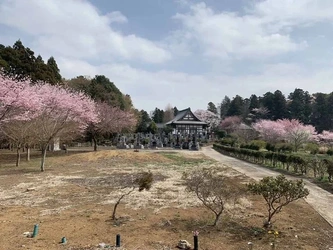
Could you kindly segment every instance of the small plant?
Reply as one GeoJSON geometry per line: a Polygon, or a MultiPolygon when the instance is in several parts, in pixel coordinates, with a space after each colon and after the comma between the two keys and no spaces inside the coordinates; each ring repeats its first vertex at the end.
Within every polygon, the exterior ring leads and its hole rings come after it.
{"type": "Polygon", "coordinates": [[[326,153],[327,154],[331,156],[333,155],[333,149],[328,149],[326,153]]]}
{"type": "Polygon", "coordinates": [[[306,143],[305,150],[307,151],[314,155],[318,153],[319,151],[319,146],[317,144],[313,143],[308,143],[307,145],[306,143]]]}
{"type": "Polygon", "coordinates": [[[275,149],[278,151],[283,152],[289,152],[289,153],[293,151],[293,145],[286,143],[279,143],[275,145],[275,149]]]}
{"type": "Polygon", "coordinates": [[[266,148],[265,146],[266,150],[270,151],[275,152],[276,148],[275,150],[275,145],[270,143],[267,143],[266,148]]]}
{"type": "Polygon", "coordinates": [[[251,146],[252,145],[256,145],[256,146],[260,148],[258,149],[264,149],[266,147],[267,143],[265,141],[261,140],[254,140],[250,141],[251,146]]]}
{"type": "Polygon", "coordinates": [[[138,173],[136,177],[137,178],[130,178],[133,180],[129,182],[131,183],[125,183],[123,187],[124,188],[132,188],[127,192],[122,194],[118,199],[115,205],[114,206],[113,212],[111,218],[112,220],[116,220],[116,212],[117,208],[121,201],[125,196],[129,195],[137,189],[140,192],[144,190],[150,190],[151,187],[153,182],[153,174],[150,172],[144,172],[142,173],[138,173]]]}
{"type": "Polygon", "coordinates": [[[203,168],[194,170],[188,173],[184,173],[183,178],[185,182],[186,190],[190,192],[194,192],[198,198],[203,204],[207,208],[214,213],[215,217],[214,222],[212,226],[216,226],[225,208],[227,202],[234,204],[242,197],[245,190],[240,189],[239,187],[235,185],[235,181],[220,174],[214,169],[211,168],[207,169],[203,168]]]}
{"type": "Polygon", "coordinates": [[[327,169],[328,177],[329,182],[332,182],[333,180],[333,161],[326,159],[323,160],[323,161],[327,169]]]}
{"type": "Polygon", "coordinates": [[[309,194],[309,190],[304,187],[303,180],[299,180],[295,181],[287,180],[284,175],[280,175],[276,177],[266,177],[258,182],[248,184],[248,190],[253,194],[258,195],[262,195],[266,202],[268,209],[268,216],[267,221],[263,224],[266,228],[270,227],[273,216],[281,211],[283,207],[294,201],[305,197],[309,194]]]}

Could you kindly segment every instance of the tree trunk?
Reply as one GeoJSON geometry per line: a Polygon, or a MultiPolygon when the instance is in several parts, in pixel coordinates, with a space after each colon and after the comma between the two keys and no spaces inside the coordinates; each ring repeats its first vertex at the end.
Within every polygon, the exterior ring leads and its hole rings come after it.
{"type": "Polygon", "coordinates": [[[16,163],[16,167],[18,167],[20,163],[21,154],[20,153],[20,145],[18,145],[17,148],[17,152],[16,163]]]}
{"type": "Polygon", "coordinates": [[[46,153],[47,145],[45,146],[46,145],[42,146],[42,152],[41,167],[41,172],[44,172],[45,170],[45,165],[46,153]]]}
{"type": "Polygon", "coordinates": [[[26,152],[26,161],[30,161],[30,147],[28,144],[26,152]]]}
{"type": "Polygon", "coordinates": [[[93,138],[94,151],[97,151],[97,139],[95,138],[93,138]]]}
{"type": "Polygon", "coordinates": [[[119,205],[121,200],[126,196],[133,192],[135,189],[134,187],[133,189],[126,193],[120,196],[120,198],[119,198],[114,206],[113,212],[111,218],[113,220],[117,219],[116,218],[116,210],[118,206],[119,205]]]}
{"type": "Polygon", "coordinates": [[[215,215],[215,219],[213,225],[214,226],[216,226],[219,220],[221,214],[217,214],[215,215]]]}

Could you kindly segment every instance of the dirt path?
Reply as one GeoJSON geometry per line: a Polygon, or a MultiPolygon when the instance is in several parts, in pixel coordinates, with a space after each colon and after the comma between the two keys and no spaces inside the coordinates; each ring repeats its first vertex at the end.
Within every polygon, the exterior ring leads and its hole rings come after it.
{"type": "MultiPolygon", "coordinates": [[[[202,151],[205,155],[214,159],[252,178],[256,180],[262,179],[263,177],[270,176],[276,176],[280,174],[271,170],[264,168],[254,164],[249,163],[230,157],[224,155],[217,152],[210,147],[203,147],[202,151]]],[[[306,180],[304,180],[306,186],[310,192],[309,196],[306,198],[306,202],[312,206],[333,228],[333,212],[332,208],[333,204],[333,195],[330,193],[320,188],[314,184],[306,180]]],[[[296,177],[287,177],[290,179],[296,179],[296,177]]]]}

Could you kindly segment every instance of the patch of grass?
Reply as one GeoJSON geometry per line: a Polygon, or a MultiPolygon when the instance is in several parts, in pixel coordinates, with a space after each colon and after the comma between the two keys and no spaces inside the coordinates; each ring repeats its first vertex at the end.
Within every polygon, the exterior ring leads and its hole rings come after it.
{"type": "Polygon", "coordinates": [[[203,156],[197,157],[192,157],[188,156],[188,158],[186,155],[177,153],[178,152],[159,152],[156,154],[160,154],[169,159],[173,161],[174,161],[174,163],[181,165],[193,165],[205,163],[209,162],[213,162],[214,161],[203,156]]]}
{"type": "Polygon", "coordinates": [[[323,189],[331,193],[333,193],[333,183],[329,181],[327,176],[326,176],[322,179],[318,178],[313,181],[313,183],[314,183],[323,189]]]}

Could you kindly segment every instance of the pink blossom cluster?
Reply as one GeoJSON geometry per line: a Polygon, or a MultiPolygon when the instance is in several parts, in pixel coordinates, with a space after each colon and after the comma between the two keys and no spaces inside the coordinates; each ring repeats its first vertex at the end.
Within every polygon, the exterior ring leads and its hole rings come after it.
{"type": "Polygon", "coordinates": [[[269,142],[275,142],[285,140],[298,145],[307,141],[316,139],[317,134],[315,128],[311,125],[306,125],[302,124],[299,120],[294,119],[290,120],[286,119],[274,121],[268,120],[261,120],[257,122],[252,125],[254,129],[258,132],[263,139],[269,142]]]}
{"type": "Polygon", "coordinates": [[[220,126],[221,128],[229,133],[232,132],[237,129],[237,127],[241,124],[242,120],[239,116],[231,116],[227,117],[221,121],[220,126]]]}
{"type": "Polygon", "coordinates": [[[39,109],[41,100],[37,92],[38,88],[35,86],[31,86],[29,81],[22,81],[20,82],[14,81],[0,74],[0,122],[7,119],[15,117],[17,119],[24,120],[29,119],[30,115],[28,115],[39,109]]]}
{"type": "Polygon", "coordinates": [[[97,106],[98,122],[95,122],[93,128],[95,132],[114,133],[119,133],[124,131],[122,130],[130,130],[136,126],[137,122],[137,120],[133,113],[131,112],[121,110],[119,107],[112,107],[110,106],[106,103],[98,103],[97,106]]]}
{"type": "Polygon", "coordinates": [[[202,121],[206,122],[209,126],[210,128],[214,128],[218,126],[220,122],[220,119],[218,115],[212,112],[211,111],[198,109],[194,113],[194,115],[202,121]]]}
{"type": "Polygon", "coordinates": [[[329,142],[333,142],[333,132],[329,131],[324,131],[326,130],[322,131],[322,133],[317,135],[318,136],[318,140],[320,141],[329,142]]]}
{"type": "Polygon", "coordinates": [[[48,117],[56,122],[77,122],[81,127],[85,127],[89,122],[97,122],[98,117],[95,108],[95,104],[93,100],[81,93],[74,92],[69,89],[51,85],[46,83],[42,84],[32,85],[29,80],[21,81],[15,81],[0,74],[0,122],[6,122],[16,120],[29,120],[38,117],[48,117]]]}

